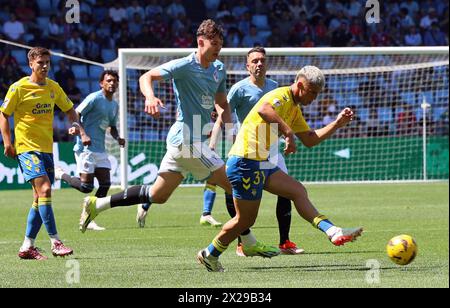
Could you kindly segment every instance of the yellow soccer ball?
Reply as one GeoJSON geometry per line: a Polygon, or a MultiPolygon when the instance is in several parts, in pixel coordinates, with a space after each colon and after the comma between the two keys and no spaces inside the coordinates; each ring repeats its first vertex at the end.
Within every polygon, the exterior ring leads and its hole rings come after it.
{"type": "Polygon", "coordinates": [[[389,258],[395,263],[399,265],[406,265],[412,262],[415,258],[418,252],[418,248],[414,238],[408,235],[399,235],[392,238],[388,243],[386,247],[389,258]]]}

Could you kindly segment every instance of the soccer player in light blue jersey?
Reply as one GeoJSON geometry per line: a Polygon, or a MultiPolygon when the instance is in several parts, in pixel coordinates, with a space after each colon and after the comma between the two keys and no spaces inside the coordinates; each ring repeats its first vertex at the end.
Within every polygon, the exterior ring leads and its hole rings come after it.
{"type": "MultiPolygon", "coordinates": [[[[276,81],[266,77],[267,66],[266,59],[266,50],[262,47],[253,47],[247,54],[247,60],[246,67],[250,76],[238,82],[231,87],[227,97],[230,107],[231,112],[236,114],[237,120],[237,127],[241,124],[262,96],[278,87],[278,83],[276,81]]],[[[290,200],[282,197],[278,195],[276,212],[279,228],[280,241],[278,246],[283,254],[299,254],[305,251],[298,247],[295,243],[290,241],[289,236],[291,221],[291,214],[292,208],[290,200]]],[[[204,210],[203,217],[207,213],[212,211],[215,194],[214,187],[211,183],[207,182],[204,192],[204,210]]],[[[279,147],[277,142],[272,153],[277,153],[269,159],[275,165],[276,165],[287,174],[288,172],[283,155],[279,151],[279,147]]],[[[234,205],[228,206],[227,202],[227,208],[232,218],[236,214],[234,205]]],[[[239,242],[236,252],[238,256],[246,256],[239,242]]],[[[226,195],[226,198],[232,199],[232,195],[226,195]]]]}
{"type": "MultiPolygon", "coordinates": [[[[62,180],[67,183],[72,187],[83,193],[88,194],[94,190],[94,178],[98,179],[99,187],[95,195],[97,197],[106,197],[111,185],[110,176],[111,165],[105,147],[105,134],[109,127],[111,135],[118,143],[121,147],[125,145],[125,139],[120,138],[116,125],[118,116],[118,103],[112,98],[118,86],[119,77],[117,71],[107,70],[102,72],[99,82],[101,90],[90,94],[84,100],[76,109],[86,133],[89,137],[91,141],[90,145],[84,145],[80,137],[77,137],[74,150],[79,177],[72,177],[65,173],[63,169],[59,168],[55,169],[55,179],[62,180]]],[[[88,225],[87,229],[92,230],[99,231],[105,230],[93,221],[88,225]]]]}
{"type": "MultiPolygon", "coordinates": [[[[140,79],[140,88],[145,98],[145,112],[155,118],[159,118],[160,108],[164,108],[164,103],[154,95],[153,82],[172,79],[177,106],[177,119],[170,129],[167,139],[167,151],[161,162],[158,177],[152,186],[142,185],[132,187],[123,192],[103,198],[89,197],[85,198],[80,221],[80,228],[83,233],[88,225],[100,212],[114,207],[134,205],[144,203],[138,207],[137,221],[140,226],[144,226],[149,207],[153,203],[161,204],[166,202],[185,177],[189,173],[199,180],[209,179],[212,184],[222,187],[229,195],[233,191],[226,175],[224,161],[205,143],[209,129],[211,113],[215,107],[218,113],[217,120],[218,125],[231,122],[231,117],[226,95],[226,73],[224,65],[218,58],[223,42],[223,29],[212,20],[205,20],[200,25],[197,31],[197,51],[185,57],[168,62],[145,73],[140,79]]],[[[265,257],[273,257],[280,253],[278,248],[265,245],[257,241],[254,235],[250,232],[241,236],[244,248],[250,253],[265,257]]]]}

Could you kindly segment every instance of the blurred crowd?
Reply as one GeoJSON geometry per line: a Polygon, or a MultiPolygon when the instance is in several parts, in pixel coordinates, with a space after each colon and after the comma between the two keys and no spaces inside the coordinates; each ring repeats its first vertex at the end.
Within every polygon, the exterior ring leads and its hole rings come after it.
{"type": "Polygon", "coordinates": [[[252,47],[256,45],[275,47],[356,46],[424,46],[448,45],[448,1],[438,0],[400,0],[380,1],[380,23],[366,23],[366,0],[163,0],[88,0],[80,1],[80,23],[66,23],[66,0],[41,0],[37,1],[17,0],[0,0],[1,11],[0,16],[0,31],[6,39],[22,42],[32,45],[41,45],[60,50],[72,55],[102,62],[101,50],[128,47],[193,47],[196,43],[193,35],[200,21],[206,18],[212,18],[221,23],[226,31],[224,47],[252,47]]]}

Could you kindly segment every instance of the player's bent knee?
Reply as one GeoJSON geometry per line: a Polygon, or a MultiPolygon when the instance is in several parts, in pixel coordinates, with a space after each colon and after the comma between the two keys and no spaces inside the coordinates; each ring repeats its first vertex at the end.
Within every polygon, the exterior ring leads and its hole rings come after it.
{"type": "Polygon", "coordinates": [[[91,183],[82,183],[80,189],[81,192],[84,193],[91,193],[94,189],[94,185],[91,183]]]}
{"type": "Polygon", "coordinates": [[[37,192],[37,197],[40,198],[44,197],[45,198],[51,197],[51,186],[47,185],[44,185],[40,187],[37,192]]]}

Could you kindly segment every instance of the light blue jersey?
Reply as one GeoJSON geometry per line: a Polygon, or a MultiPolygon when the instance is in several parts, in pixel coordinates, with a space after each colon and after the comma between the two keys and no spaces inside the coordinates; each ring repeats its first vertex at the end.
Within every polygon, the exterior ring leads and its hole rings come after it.
{"type": "Polygon", "coordinates": [[[228,94],[227,99],[230,105],[230,109],[231,113],[236,113],[239,122],[242,123],[250,111],[256,104],[262,96],[278,87],[278,83],[271,79],[266,78],[264,87],[262,89],[260,88],[250,81],[250,76],[233,85],[230,90],[228,94]]]}
{"type": "Polygon", "coordinates": [[[214,109],[215,94],[220,93],[226,93],[226,71],[223,63],[217,60],[206,69],[202,67],[195,56],[195,52],[186,57],[174,60],[164,64],[158,67],[159,72],[164,80],[172,79],[177,106],[177,121],[172,125],[167,138],[167,143],[174,146],[182,144],[191,144],[195,142],[203,142],[209,137],[201,133],[205,125],[211,122],[211,113],[214,109]]]}
{"type": "Polygon", "coordinates": [[[77,136],[74,148],[74,152],[88,152],[105,153],[105,135],[108,127],[116,126],[118,114],[118,105],[116,101],[109,101],[104,95],[102,90],[92,93],[86,97],[80,105],[75,109],[81,116],[81,123],[87,134],[91,139],[91,145],[84,147],[82,143],[81,138],[77,136]]]}

